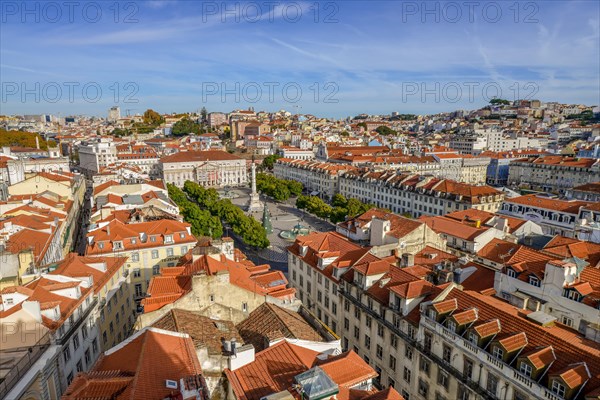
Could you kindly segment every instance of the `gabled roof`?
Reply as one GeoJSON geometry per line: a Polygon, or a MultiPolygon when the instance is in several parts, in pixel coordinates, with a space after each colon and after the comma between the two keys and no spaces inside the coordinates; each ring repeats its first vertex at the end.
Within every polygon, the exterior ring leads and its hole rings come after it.
{"type": "Polygon", "coordinates": [[[224,350],[222,344],[224,340],[236,339],[239,344],[244,342],[238,331],[231,321],[211,319],[198,313],[181,309],[172,309],[165,315],[151,325],[156,328],[188,334],[192,340],[196,349],[204,348],[208,349],[209,354],[221,354],[224,350]]]}
{"type": "Polygon", "coordinates": [[[267,347],[270,341],[284,338],[297,339],[319,342],[327,340],[298,313],[293,311],[282,308],[270,303],[264,303],[253,311],[250,314],[246,319],[238,324],[237,328],[243,338],[245,343],[251,343],[254,347],[256,351],[261,351],[267,347]]]}
{"type": "Polygon", "coordinates": [[[189,336],[153,328],[147,328],[104,353],[89,373],[79,373],[70,385],[61,399],[65,400],[104,399],[114,398],[132,400],[163,399],[172,394],[173,390],[165,387],[165,380],[173,380],[179,382],[183,378],[196,377],[202,373],[193,343],[189,336]]]}

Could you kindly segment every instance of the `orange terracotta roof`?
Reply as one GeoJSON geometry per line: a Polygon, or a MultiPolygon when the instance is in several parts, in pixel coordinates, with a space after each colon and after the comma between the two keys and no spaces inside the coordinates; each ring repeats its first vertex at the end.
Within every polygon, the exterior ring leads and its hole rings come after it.
{"type": "Polygon", "coordinates": [[[153,328],[149,328],[142,331],[104,353],[89,373],[79,373],[70,385],[63,396],[63,400],[103,399],[114,398],[132,400],[144,400],[158,398],[163,399],[173,394],[173,390],[165,387],[165,380],[173,380],[179,383],[182,378],[198,377],[202,372],[192,340],[189,336],[174,333],[153,328]]]}

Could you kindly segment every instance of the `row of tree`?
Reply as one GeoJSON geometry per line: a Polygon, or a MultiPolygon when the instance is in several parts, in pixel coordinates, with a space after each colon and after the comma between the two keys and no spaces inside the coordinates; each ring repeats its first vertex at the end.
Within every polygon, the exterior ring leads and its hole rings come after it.
{"type": "Polygon", "coordinates": [[[362,214],[372,208],[376,208],[376,205],[362,202],[354,198],[346,199],[342,194],[337,194],[333,197],[331,205],[328,204],[317,196],[299,196],[296,202],[296,208],[303,209],[321,218],[328,219],[332,222],[335,223],[343,221],[347,218],[352,218],[362,214]]]}
{"type": "Polygon", "coordinates": [[[168,183],[168,190],[169,196],[179,207],[185,221],[191,224],[192,233],[196,236],[209,236],[215,239],[222,237],[223,233],[223,228],[220,220],[218,217],[214,216],[206,209],[201,209],[199,205],[189,200],[184,192],[174,185],[168,183]]]}
{"type": "Polygon", "coordinates": [[[301,194],[303,189],[303,184],[300,182],[289,180],[279,179],[271,175],[264,173],[258,173],[256,179],[257,190],[269,196],[277,201],[284,201],[288,199],[292,196],[297,196],[301,194]]]}
{"type": "MultiPolygon", "coordinates": [[[[260,222],[244,214],[242,210],[228,199],[221,199],[215,189],[207,189],[194,182],[186,181],[184,185],[182,193],[185,198],[193,200],[197,205],[201,211],[205,211],[220,224],[224,221],[231,226],[233,232],[241,238],[247,245],[259,248],[267,248],[270,244],[265,230],[260,222]]],[[[212,237],[217,237],[214,230],[215,228],[210,222],[204,221],[209,227],[204,227],[203,232],[211,228],[212,237]]],[[[177,194],[177,199],[181,199],[181,195],[177,194]]],[[[222,225],[221,230],[219,237],[222,236],[222,225]]],[[[198,214],[192,213],[192,217],[198,214]]]]}

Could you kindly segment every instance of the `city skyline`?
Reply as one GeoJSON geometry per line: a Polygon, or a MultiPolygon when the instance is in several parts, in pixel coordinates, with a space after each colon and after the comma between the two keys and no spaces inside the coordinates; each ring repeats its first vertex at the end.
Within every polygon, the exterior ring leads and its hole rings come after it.
{"type": "Polygon", "coordinates": [[[2,77],[2,114],[106,115],[106,109],[115,105],[138,114],[150,107],[162,113],[195,111],[204,106],[209,110],[222,111],[252,107],[256,110],[281,110],[337,118],[363,113],[374,114],[405,113],[430,114],[461,109],[472,110],[484,106],[492,96],[510,100],[529,99],[599,105],[600,34],[597,3],[584,1],[564,3],[470,3],[370,2],[368,8],[357,2],[291,2],[276,4],[265,2],[223,3],[150,2],[138,3],[82,3],[70,9],[60,2],[54,9],[41,3],[3,3],[0,73],[2,77]]]}

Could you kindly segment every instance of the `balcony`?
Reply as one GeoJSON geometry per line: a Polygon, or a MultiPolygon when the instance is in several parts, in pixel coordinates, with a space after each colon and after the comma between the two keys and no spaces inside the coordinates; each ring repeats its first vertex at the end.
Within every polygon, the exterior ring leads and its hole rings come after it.
{"type": "Polygon", "coordinates": [[[17,348],[1,352],[2,364],[0,382],[0,398],[4,399],[10,390],[19,382],[32,366],[51,345],[50,336],[47,332],[35,345],[27,348],[17,348]],[[5,375],[2,370],[9,367],[9,370],[5,375]]]}
{"type": "MultiPolygon", "coordinates": [[[[563,400],[554,394],[550,390],[516,370],[512,367],[501,360],[496,358],[482,349],[475,346],[466,339],[450,332],[441,324],[431,319],[425,315],[421,315],[421,322],[436,332],[440,336],[448,338],[454,346],[463,351],[480,363],[490,366],[494,366],[495,372],[504,380],[519,390],[531,393],[537,398],[545,398],[553,400],[563,400]],[[448,333],[454,335],[454,340],[452,340],[448,333]]],[[[443,362],[438,363],[446,368],[443,362]]]]}

